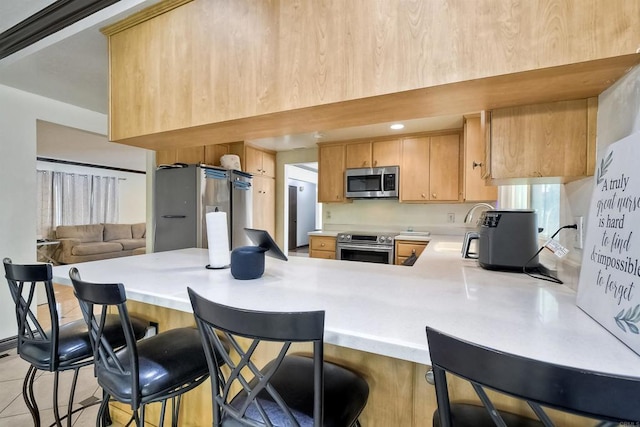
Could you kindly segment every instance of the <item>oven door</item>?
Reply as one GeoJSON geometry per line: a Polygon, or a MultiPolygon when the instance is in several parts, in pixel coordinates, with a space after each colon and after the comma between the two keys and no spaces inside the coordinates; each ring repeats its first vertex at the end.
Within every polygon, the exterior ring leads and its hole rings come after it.
{"type": "Polygon", "coordinates": [[[393,264],[393,247],[391,246],[368,245],[356,244],[339,244],[337,246],[337,250],[336,259],[341,260],[367,262],[387,264],[393,264]]]}

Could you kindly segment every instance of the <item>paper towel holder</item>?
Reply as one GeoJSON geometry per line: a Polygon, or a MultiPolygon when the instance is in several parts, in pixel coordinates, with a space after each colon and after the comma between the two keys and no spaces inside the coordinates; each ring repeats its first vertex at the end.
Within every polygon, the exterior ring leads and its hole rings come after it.
{"type": "MultiPolygon", "coordinates": [[[[219,270],[223,269],[230,268],[231,264],[227,264],[219,267],[214,267],[209,264],[208,263],[205,267],[206,269],[215,270],[219,270]]],[[[218,206],[216,206],[213,212],[218,213],[216,212],[220,212],[218,206]]]]}
{"type": "Polygon", "coordinates": [[[230,267],[230,264],[224,266],[218,267],[213,267],[209,264],[208,264],[204,267],[207,269],[213,270],[217,270],[226,269],[230,267]]]}

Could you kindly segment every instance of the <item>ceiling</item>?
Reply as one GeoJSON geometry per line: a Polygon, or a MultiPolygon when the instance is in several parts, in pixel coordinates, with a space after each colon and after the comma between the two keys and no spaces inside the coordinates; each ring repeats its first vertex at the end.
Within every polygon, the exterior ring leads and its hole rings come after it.
{"type": "MultiPolygon", "coordinates": [[[[107,41],[99,29],[153,4],[160,0],[122,0],[0,61],[0,84],[8,86],[104,114],[108,112],[108,60],[107,41]]],[[[103,164],[108,161],[113,166],[127,169],[144,170],[144,150],[127,146],[130,150],[139,150],[137,156],[115,148],[121,145],[108,142],[106,136],[91,134],[75,129],[65,129],[59,125],[38,123],[38,156],[55,158],[94,164],[103,164]],[[133,158],[142,163],[131,165],[133,158]]],[[[260,139],[249,141],[254,145],[278,151],[314,147],[317,142],[332,141],[443,129],[460,128],[462,124],[462,117],[458,115],[404,121],[405,127],[402,131],[389,130],[389,123],[334,130],[319,129],[312,133],[260,139]]],[[[55,1],[53,0],[0,1],[0,33],[55,1]]]]}

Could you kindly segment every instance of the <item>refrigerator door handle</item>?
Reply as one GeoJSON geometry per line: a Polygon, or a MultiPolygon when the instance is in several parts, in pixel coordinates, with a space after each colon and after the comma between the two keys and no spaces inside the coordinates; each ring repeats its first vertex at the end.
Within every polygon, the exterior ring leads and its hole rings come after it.
{"type": "Polygon", "coordinates": [[[186,218],[186,215],[163,215],[162,218],[167,218],[171,219],[178,218],[186,218]]]}

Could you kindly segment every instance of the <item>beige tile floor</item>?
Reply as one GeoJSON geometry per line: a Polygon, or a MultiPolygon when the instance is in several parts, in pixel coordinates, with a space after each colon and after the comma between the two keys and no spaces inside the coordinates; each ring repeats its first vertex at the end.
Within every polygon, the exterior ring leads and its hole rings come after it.
{"type": "MultiPolygon", "coordinates": [[[[14,349],[0,354],[0,426],[23,427],[33,427],[33,420],[22,397],[22,386],[24,377],[29,367],[28,363],[22,360],[14,349]]],[[[92,366],[81,368],[75,395],[74,402],[74,409],[84,407],[72,416],[73,427],[94,426],[99,405],[85,406],[90,402],[101,398],[101,391],[93,375],[92,366]]],[[[52,424],[54,420],[53,411],[53,373],[38,371],[37,378],[34,385],[34,389],[39,409],[42,425],[47,426],[52,424]]],[[[61,304],[62,312],[62,322],[64,323],[81,318],[80,310],[70,287],[58,286],[56,290],[56,300],[61,304]]],[[[59,400],[59,406],[61,415],[66,413],[70,387],[73,375],[72,371],[60,373],[59,400]]],[[[47,310],[45,305],[42,309],[47,310]]]]}

